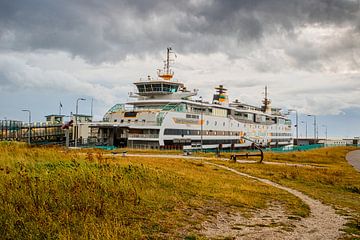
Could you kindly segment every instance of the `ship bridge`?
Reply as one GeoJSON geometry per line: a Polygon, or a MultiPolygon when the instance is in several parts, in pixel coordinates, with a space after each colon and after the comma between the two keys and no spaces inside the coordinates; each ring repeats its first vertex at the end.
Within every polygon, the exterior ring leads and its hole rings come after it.
{"type": "Polygon", "coordinates": [[[136,85],[138,91],[136,94],[140,96],[148,96],[165,95],[172,94],[184,90],[184,85],[181,83],[172,81],[160,80],[151,80],[153,81],[141,82],[142,81],[133,83],[136,85]]]}
{"type": "Polygon", "coordinates": [[[153,80],[149,75],[146,81],[141,80],[134,83],[137,89],[135,96],[131,94],[130,96],[135,97],[142,100],[147,99],[186,99],[197,94],[197,91],[195,90],[191,92],[187,90],[183,83],[173,80],[174,72],[170,68],[170,63],[174,61],[170,57],[171,52],[172,54],[171,48],[167,48],[167,54],[163,70],[159,69],[157,74],[158,78],[153,80]]]}

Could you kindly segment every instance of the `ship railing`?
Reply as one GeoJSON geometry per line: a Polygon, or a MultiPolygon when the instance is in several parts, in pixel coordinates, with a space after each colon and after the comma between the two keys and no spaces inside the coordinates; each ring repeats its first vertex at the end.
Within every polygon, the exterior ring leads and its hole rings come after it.
{"type": "Polygon", "coordinates": [[[114,122],[106,122],[110,125],[117,125],[121,127],[122,125],[126,127],[130,125],[141,126],[158,126],[160,125],[158,121],[141,121],[136,120],[134,121],[128,120],[130,121],[114,122]]]}
{"type": "Polygon", "coordinates": [[[159,138],[159,134],[141,134],[129,133],[128,136],[130,138],[159,138]]]}
{"type": "Polygon", "coordinates": [[[131,124],[133,124],[141,126],[157,126],[162,125],[157,121],[148,121],[142,122],[144,121],[139,121],[137,122],[131,122],[131,124]]]}
{"type": "MultiPolygon", "coordinates": [[[[144,82],[159,81],[164,81],[164,80],[160,78],[154,78],[156,79],[151,78],[150,80],[147,76],[147,78],[141,78],[140,77],[139,82],[144,82]]],[[[174,78],[172,78],[170,82],[180,83],[179,82],[179,80],[174,78]]]]}

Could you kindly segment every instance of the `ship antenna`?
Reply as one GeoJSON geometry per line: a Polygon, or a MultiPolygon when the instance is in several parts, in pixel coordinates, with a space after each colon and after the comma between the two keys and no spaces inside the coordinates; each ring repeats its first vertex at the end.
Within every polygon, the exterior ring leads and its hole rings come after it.
{"type": "Polygon", "coordinates": [[[267,86],[265,86],[265,99],[266,105],[268,100],[267,97],[267,86]]]}
{"type": "Polygon", "coordinates": [[[170,51],[172,50],[171,47],[169,47],[167,48],[167,52],[166,67],[166,74],[169,74],[170,62],[170,51]]]}
{"type": "Polygon", "coordinates": [[[163,71],[158,71],[158,76],[164,79],[165,80],[171,80],[174,74],[172,70],[170,68],[170,62],[172,61],[174,61],[170,59],[170,54],[175,52],[172,52],[172,48],[170,47],[168,47],[167,50],[166,60],[164,62],[164,67],[163,71]]]}

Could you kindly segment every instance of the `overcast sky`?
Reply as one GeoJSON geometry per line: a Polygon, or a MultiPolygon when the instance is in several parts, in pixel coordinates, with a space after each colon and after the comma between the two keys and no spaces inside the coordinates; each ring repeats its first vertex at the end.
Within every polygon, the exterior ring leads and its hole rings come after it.
{"type": "MultiPolygon", "coordinates": [[[[308,121],[308,136],[312,134],[311,118],[306,114],[317,114],[320,125],[328,125],[329,136],[360,136],[360,0],[192,0],[186,1],[176,0],[56,0],[0,0],[0,118],[26,120],[26,114],[21,109],[32,109],[34,121],[42,121],[44,115],[59,112],[59,101],[63,103],[63,113],[75,112],[75,101],[80,96],[88,100],[79,104],[80,113],[90,113],[90,102],[94,98],[94,115],[99,120],[112,105],[129,100],[127,92],[135,90],[131,83],[148,75],[155,77],[157,69],[162,67],[166,47],[170,46],[178,53],[174,66],[175,78],[184,82],[189,89],[200,89],[199,94],[209,101],[216,85],[222,84],[229,89],[230,100],[238,99],[249,104],[260,105],[264,86],[268,87],[273,106],[298,109],[301,121],[308,121]]],[[[305,123],[300,126],[300,134],[305,136],[305,123]]],[[[319,127],[319,135],[324,135],[325,127],[319,127]]]]}

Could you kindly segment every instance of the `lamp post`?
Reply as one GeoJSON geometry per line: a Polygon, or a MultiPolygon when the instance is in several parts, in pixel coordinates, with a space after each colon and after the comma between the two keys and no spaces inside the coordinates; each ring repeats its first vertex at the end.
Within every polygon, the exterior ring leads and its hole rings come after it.
{"type": "Polygon", "coordinates": [[[78,104],[80,100],[83,101],[87,100],[84,98],[78,98],[76,102],[76,107],[75,122],[75,148],[77,147],[78,133],[77,118],[78,118],[77,114],[78,116],[78,104]]]}
{"type": "Polygon", "coordinates": [[[317,138],[316,131],[317,128],[316,123],[316,115],[309,115],[311,114],[307,115],[308,116],[313,116],[314,121],[313,126],[314,124],[314,140],[318,139],[317,138]]]}
{"type": "Polygon", "coordinates": [[[203,101],[202,96],[198,97],[200,98],[201,104],[201,115],[200,124],[201,126],[200,135],[201,153],[203,150],[203,101]]]}
{"type": "Polygon", "coordinates": [[[27,109],[21,110],[24,112],[28,112],[28,143],[30,146],[31,142],[31,111],[27,109]]]}
{"type": "Polygon", "coordinates": [[[306,137],[305,138],[307,139],[307,121],[301,121],[301,123],[305,123],[305,135],[306,137]]]}
{"type": "Polygon", "coordinates": [[[298,142],[298,131],[299,127],[298,122],[298,111],[295,109],[289,109],[290,112],[292,112],[292,111],[296,113],[296,138],[298,142]]]}
{"type": "Polygon", "coordinates": [[[327,140],[327,135],[328,137],[327,133],[328,135],[328,130],[327,125],[323,125],[321,126],[325,128],[325,140],[327,140]]]}

